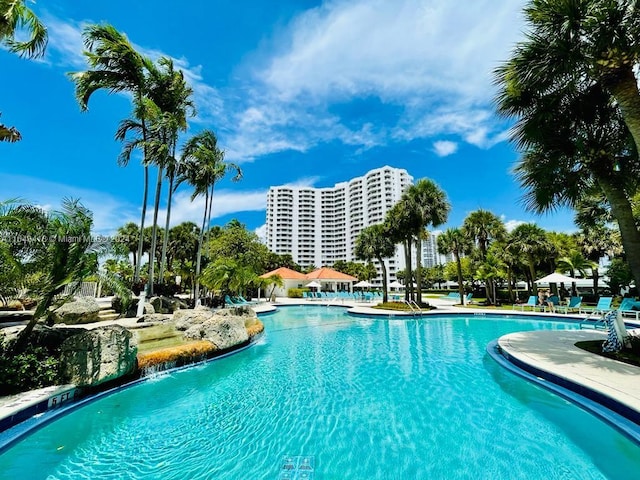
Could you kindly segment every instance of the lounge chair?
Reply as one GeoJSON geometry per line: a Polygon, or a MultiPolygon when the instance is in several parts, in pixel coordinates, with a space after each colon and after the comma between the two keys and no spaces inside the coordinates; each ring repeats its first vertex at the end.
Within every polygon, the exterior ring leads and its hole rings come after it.
{"type": "Polygon", "coordinates": [[[465,305],[471,304],[473,295],[473,293],[470,293],[466,295],[464,302],[465,305]]]}
{"type": "Polygon", "coordinates": [[[624,316],[633,316],[637,320],[639,319],[640,311],[640,303],[633,298],[624,298],[622,302],[618,308],[618,311],[624,316]]]}
{"type": "Polygon", "coordinates": [[[241,303],[248,305],[254,305],[257,303],[255,302],[246,300],[243,296],[239,295],[238,296],[234,298],[241,303]]]}
{"type": "Polygon", "coordinates": [[[534,311],[537,305],[537,296],[533,295],[531,296],[530,296],[527,302],[528,303],[518,304],[514,304],[511,308],[515,310],[516,307],[519,307],[523,312],[525,307],[531,307],[534,311]]]}
{"type": "Polygon", "coordinates": [[[572,296],[569,301],[568,305],[560,305],[556,306],[556,311],[567,314],[571,312],[575,312],[579,311],[582,301],[582,297],[572,296]]]}
{"type": "Polygon", "coordinates": [[[587,306],[583,306],[579,307],[579,313],[583,314],[584,313],[591,315],[596,314],[600,314],[604,315],[607,312],[611,310],[611,304],[614,297],[600,297],[596,306],[594,307],[587,306]]]}
{"type": "Polygon", "coordinates": [[[237,306],[241,306],[242,304],[235,301],[228,295],[225,295],[225,305],[237,306]]]}

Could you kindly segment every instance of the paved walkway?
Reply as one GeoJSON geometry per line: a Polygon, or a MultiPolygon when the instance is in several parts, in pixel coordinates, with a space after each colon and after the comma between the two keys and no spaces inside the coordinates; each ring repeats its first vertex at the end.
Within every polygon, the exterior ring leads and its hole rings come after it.
{"type": "Polygon", "coordinates": [[[603,340],[607,335],[603,332],[579,330],[554,330],[550,331],[519,332],[506,335],[499,339],[498,344],[506,353],[519,361],[564,380],[582,386],[606,396],[635,411],[640,413],[640,368],[591,353],[575,346],[578,341],[603,340]]]}

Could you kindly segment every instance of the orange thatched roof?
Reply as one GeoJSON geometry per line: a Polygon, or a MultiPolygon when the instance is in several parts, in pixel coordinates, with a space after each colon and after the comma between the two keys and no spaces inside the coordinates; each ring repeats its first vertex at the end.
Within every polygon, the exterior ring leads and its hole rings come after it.
{"type": "Polygon", "coordinates": [[[259,277],[262,278],[268,278],[274,275],[278,275],[284,280],[304,280],[308,277],[301,273],[285,267],[280,267],[280,268],[264,274],[259,277]]]}
{"type": "Polygon", "coordinates": [[[333,269],[326,267],[321,268],[307,274],[306,279],[310,280],[317,279],[321,280],[340,281],[354,281],[358,278],[337,271],[333,269]]]}

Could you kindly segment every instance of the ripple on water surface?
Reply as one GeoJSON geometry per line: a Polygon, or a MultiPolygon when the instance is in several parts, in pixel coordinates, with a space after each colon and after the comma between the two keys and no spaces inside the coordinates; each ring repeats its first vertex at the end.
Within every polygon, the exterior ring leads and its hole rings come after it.
{"type": "Polygon", "coordinates": [[[568,324],[484,318],[401,320],[350,318],[337,308],[290,307],[263,318],[268,333],[265,340],[251,349],[198,368],[181,371],[98,400],[39,430],[0,456],[0,479],[277,479],[282,455],[314,455],[317,479],[425,479],[429,478],[572,479],[630,478],[630,472],[640,472],[640,449],[620,434],[566,401],[507,373],[485,356],[486,343],[508,332],[545,328],[571,328],[568,324]]]}

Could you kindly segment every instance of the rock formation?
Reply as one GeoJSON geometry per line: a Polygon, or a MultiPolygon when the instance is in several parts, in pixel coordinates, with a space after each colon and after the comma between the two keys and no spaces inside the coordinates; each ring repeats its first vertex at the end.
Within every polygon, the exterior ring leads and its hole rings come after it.
{"type": "Polygon", "coordinates": [[[134,335],[126,329],[117,325],[111,325],[90,330],[86,330],[79,334],[66,339],[62,344],[61,353],[62,375],[68,381],[79,386],[94,386],[133,372],[136,366],[137,345],[134,335]]]}
{"type": "Polygon", "coordinates": [[[74,300],[64,304],[50,313],[50,318],[54,324],[63,323],[68,325],[90,323],[99,321],[99,315],[100,307],[96,300],[92,297],[79,297],[74,300]]]}

